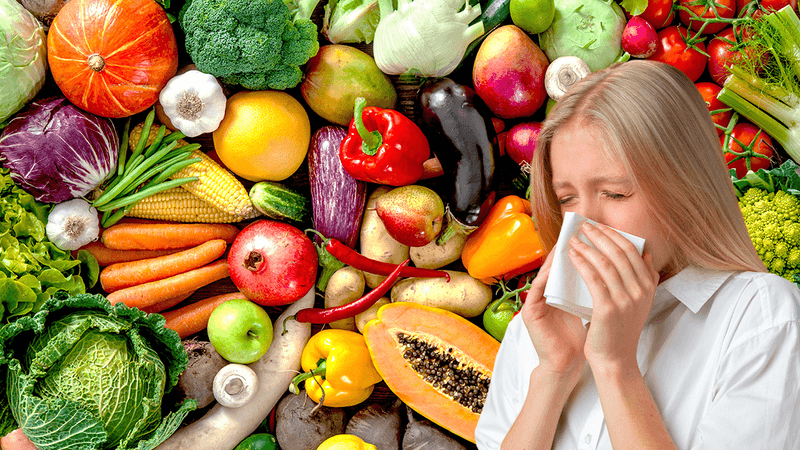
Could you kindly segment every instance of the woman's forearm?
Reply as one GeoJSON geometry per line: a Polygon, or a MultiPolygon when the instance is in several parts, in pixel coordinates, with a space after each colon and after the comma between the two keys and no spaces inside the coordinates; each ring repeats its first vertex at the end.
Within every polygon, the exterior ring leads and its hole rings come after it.
{"type": "Polygon", "coordinates": [[[603,410],[610,439],[614,449],[623,450],[628,449],[645,450],[649,449],[670,450],[675,448],[651,394],[638,368],[634,366],[627,368],[592,368],[603,410]]]}
{"type": "Polygon", "coordinates": [[[572,390],[580,377],[580,372],[575,376],[565,377],[549,373],[538,366],[531,374],[528,392],[523,407],[502,443],[502,450],[522,449],[529,450],[550,450],[552,446],[559,418],[572,390]]]}

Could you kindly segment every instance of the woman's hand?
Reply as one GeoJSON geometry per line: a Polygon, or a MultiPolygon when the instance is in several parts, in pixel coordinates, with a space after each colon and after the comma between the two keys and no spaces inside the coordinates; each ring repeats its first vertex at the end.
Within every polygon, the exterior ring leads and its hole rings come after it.
{"type": "Polygon", "coordinates": [[[652,264],[652,255],[646,252],[643,258],[634,245],[619,233],[604,225],[593,225],[588,223],[583,225],[583,232],[596,248],[590,246],[574,238],[570,242],[571,247],[570,258],[587,286],[593,300],[593,314],[583,352],[593,370],[605,367],[612,367],[639,370],[636,357],[639,338],[652,306],[659,277],[652,264]]]}
{"type": "Polygon", "coordinates": [[[583,349],[587,331],[579,317],[546,304],[543,296],[554,253],[550,252],[531,285],[524,305],[521,311],[522,317],[530,336],[539,358],[539,368],[557,377],[567,377],[576,381],[582,372],[585,360],[583,349]]]}

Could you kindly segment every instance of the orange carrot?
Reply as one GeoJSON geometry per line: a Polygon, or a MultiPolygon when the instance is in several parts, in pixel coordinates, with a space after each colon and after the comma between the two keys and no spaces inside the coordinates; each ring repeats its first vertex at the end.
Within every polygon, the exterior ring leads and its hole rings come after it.
{"type": "Polygon", "coordinates": [[[220,239],[214,239],[180,252],[164,256],[123,263],[112,264],[102,270],[99,278],[102,288],[108,293],[124,288],[169,277],[201,267],[214,261],[223,255],[227,247],[226,241],[220,239]]]}
{"type": "Polygon", "coordinates": [[[240,292],[222,294],[203,299],[175,310],[162,313],[166,320],[166,327],[175,330],[182,339],[202,331],[207,327],[209,318],[213,310],[221,304],[229,300],[234,299],[247,298],[240,292]]]}
{"type": "Polygon", "coordinates": [[[228,264],[226,259],[220,259],[205,266],[166,278],[141,284],[118,290],[107,295],[107,299],[113,304],[121,302],[131,307],[145,308],[199,288],[229,276],[228,264]]]}
{"type": "Polygon", "coordinates": [[[157,257],[172,254],[186,249],[183,248],[168,249],[158,250],[115,250],[107,248],[101,241],[95,241],[84,246],[73,252],[73,256],[77,255],[77,250],[86,250],[92,254],[97,260],[100,267],[108,266],[112,264],[139,260],[144,259],[157,257]]]}
{"type": "Polygon", "coordinates": [[[104,230],[101,235],[101,240],[107,248],[119,250],[151,250],[193,247],[213,239],[223,239],[227,243],[231,243],[238,233],[240,229],[231,224],[203,223],[187,223],[173,224],[159,223],[155,224],[137,223],[124,223],[114,225],[104,230]]]}
{"type": "Polygon", "coordinates": [[[147,313],[160,313],[169,309],[177,305],[188,298],[196,292],[194,289],[193,291],[183,294],[177,296],[150,306],[141,308],[141,310],[147,313]]]}

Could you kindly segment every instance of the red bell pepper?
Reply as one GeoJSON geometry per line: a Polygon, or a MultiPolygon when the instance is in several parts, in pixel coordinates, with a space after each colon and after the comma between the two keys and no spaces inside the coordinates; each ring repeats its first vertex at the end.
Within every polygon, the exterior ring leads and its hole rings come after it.
{"type": "Polygon", "coordinates": [[[340,158],[344,168],[353,178],[367,182],[395,186],[402,186],[416,183],[423,175],[423,165],[430,157],[430,150],[427,138],[415,123],[398,111],[376,107],[367,107],[365,98],[356,98],[354,117],[350,122],[348,134],[340,145],[340,158]]]}

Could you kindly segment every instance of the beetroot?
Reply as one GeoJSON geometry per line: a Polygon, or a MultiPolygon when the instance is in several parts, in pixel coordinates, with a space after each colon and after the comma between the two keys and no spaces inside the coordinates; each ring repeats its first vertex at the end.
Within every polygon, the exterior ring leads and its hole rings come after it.
{"type": "Polygon", "coordinates": [[[646,20],[638,16],[633,16],[627,23],[623,31],[621,39],[622,49],[627,52],[633,57],[638,58],[647,58],[655,53],[657,48],[658,35],[654,27],[646,20]]]}

